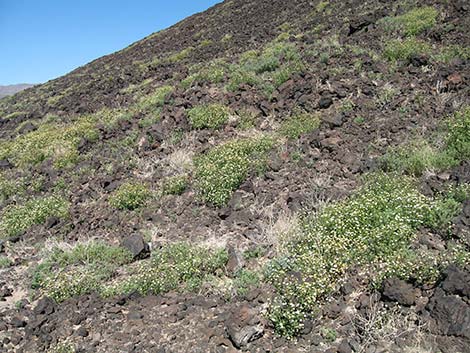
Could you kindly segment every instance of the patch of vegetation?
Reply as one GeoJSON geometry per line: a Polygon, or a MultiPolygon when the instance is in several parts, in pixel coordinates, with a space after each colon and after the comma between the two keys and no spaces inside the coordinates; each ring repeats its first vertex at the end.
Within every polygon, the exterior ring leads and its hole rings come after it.
{"type": "Polygon", "coordinates": [[[237,129],[238,128],[242,130],[248,130],[255,127],[257,118],[255,114],[247,110],[244,110],[238,113],[237,129]]]}
{"type": "Polygon", "coordinates": [[[227,64],[220,60],[214,60],[208,64],[202,65],[198,65],[191,67],[190,71],[190,75],[184,79],[181,83],[184,88],[188,88],[197,83],[218,83],[223,82],[227,71],[227,64]]]}
{"type": "Polygon", "coordinates": [[[141,98],[137,104],[133,108],[134,114],[138,113],[143,115],[152,114],[159,116],[160,112],[160,108],[163,106],[168,95],[174,91],[174,87],[168,85],[166,86],[162,86],[156,89],[153,93],[148,95],[141,98]]]}
{"type": "Polygon", "coordinates": [[[244,296],[248,294],[251,289],[256,288],[259,284],[261,280],[260,274],[255,271],[245,270],[247,269],[240,269],[235,275],[233,283],[236,293],[240,296],[244,296]]]}
{"type": "Polygon", "coordinates": [[[288,42],[275,40],[267,45],[262,51],[251,50],[243,54],[240,59],[238,65],[234,65],[231,69],[229,82],[226,88],[232,91],[238,90],[242,84],[246,84],[259,87],[266,93],[270,94],[277,88],[289,79],[295,73],[302,72],[305,68],[297,47],[293,44],[288,42]]]}
{"type": "Polygon", "coordinates": [[[465,47],[458,45],[452,45],[450,46],[446,46],[441,48],[439,52],[434,54],[432,57],[435,61],[440,62],[448,63],[457,58],[464,60],[470,60],[470,47],[465,47]]]}
{"type": "MultiPolygon", "coordinates": [[[[270,307],[269,316],[278,333],[291,338],[298,333],[306,317],[324,300],[335,291],[340,280],[350,266],[372,266],[379,274],[385,269],[393,266],[404,252],[410,251],[411,242],[418,228],[423,226],[434,227],[442,227],[436,217],[446,207],[442,200],[437,201],[430,199],[419,193],[411,180],[401,177],[380,174],[369,177],[362,188],[348,199],[328,205],[318,214],[305,217],[302,223],[302,233],[289,244],[287,254],[273,261],[266,269],[266,279],[276,287],[278,295],[270,307]]],[[[411,266],[408,273],[416,273],[419,269],[411,266]]]]}
{"type": "Polygon", "coordinates": [[[165,195],[180,195],[184,193],[188,186],[188,177],[185,175],[182,175],[178,176],[174,176],[169,178],[164,181],[162,188],[162,193],[165,195]]]}
{"type": "Polygon", "coordinates": [[[435,8],[430,6],[427,6],[414,9],[400,16],[392,17],[385,18],[382,22],[387,30],[397,30],[404,34],[405,36],[409,37],[418,35],[431,28],[434,27],[437,22],[438,12],[435,8]]]}
{"type": "Polygon", "coordinates": [[[308,113],[301,113],[299,114],[295,114],[285,121],[283,123],[280,128],[280,133],[285,136],[291,139],[298,139],[301,135],[309,133],[315,130],[319,127],[320,123],[320,119],[316,116],[308,113]]]}
{"type": "Polygon", "coordinates": [[[50,196],[48,197],[38,198],[30,200],[21,205],[10,205],[4,208],[0,220],[0,238],[4,238],[18,235],[27,230],[34,225],[44,223],[49,217],[56,217],[63,218],[68,215],[68,209],[69,205],[67,201],[61,197],[57,196],[50,196]]]}
{"type": "Polygon", "coordinates": [[[203,198],[207,202],[217,206],[222,206],[230,199],[232,192],[244,182],[252,169],[262,166],[266,163],[265,159],[267,152],[273,147],[274,142],[271,138],[265,137],[254,139],[243,139],[235,140],[214,148],[206,154],[196,159],[195,164],[196,169],[195,176],[196,187],[203,198]]]}
{"type": "Polygon", "coordinates": [[[32,283],[32,288],[38,289],[56,301],[61,302],[67,299],[96,291],[100,292],[103,288],[105,281],[109,280],[113,275],[118,267],[130,262],[132,258],[131,254],[123,248],[110,246],[100,242],[90,242],[77,245],[70,249],[65,250],[57,247],[53,249],[47,258],[40,264],[36,268],[33,274],[32,283]]]}
{"type": "Polygon", "coordinates": [[[390,149],[386,155],[380,159],[382,168],[389,171],[395,171],[420,176],[426,171],[430,171],[439,172],[450,168],[458,164],[462,161],[470,159],[470,106],[456,113],[446,121],[446,131],[439,136],[444,142],[440,148],[434,146],[429,142],[425,140],[416,140],[412,142],[396,148],[390,149]]]}
{"type": "Polygon", "coordinates": [[[384,51],[384,55],[388,60],[393,61],[402,61],[409,62],[413,57],[427,55],[431,54],[432,49],[431,49],[430,45],[423,41],[415,38],[408,38],[404,40],[392,40],[386,43],[384,51]]]}
{"type": "Polygon", "coordinates": [[[189,47],[184,49],[179,52],[172,55],[167,58],[166,59],[167,62],[172,63],[176,63],[181,61],[189,57],[194,50],[194,48],[193,47],[189,47]]]}
{"type": "Polygon", "coordinates": [[[138,182],[126,182],[111,194],[109,198],[109,202],[111,206],[120,210],[134,210],[143,206],[150,196],[151,192],[145,184],[138,182]]]}
{"type": "Polygon", "coordinates": [[[4,256],[0,256],[0,269],[2,269],[10,267],[12,264],[12,262],[8,257],[4,256]]]}
{"type": "Polygon", "coordinates": [[[217,271],[222,271],[228,259],[228,255],[225,249],[217,250],[212,250],[184,243],[175,243],[153,252],[150,261],[141,263],[127,278],[110,285],[102,292],[106,296],[136,292],[143,294],[157,294],[166,292],[177,289],[185,291],[192,291],[197,289],[203,282],[207,276],[216,274],[217,271]]]}
{"type": "Polygon", "coordinates": [[[190,122],[193,128],[199,129],[208,128],[213,129],[217,129],[226,123],[229,117],[230,111],[226,106],[220,104],[214,103],[216,104],[202,105],[198,106],[191,109],[188,113],[190,122]]]}
{"type": "Polygon", "coordinates": [[[23,167],[40,163],[47,159],[52,158],[56,166],[60,168],[67,167],[76,163],[78,156],[78,145],[82,138],[92,141],[98,139],[98,131],[96,128],[96,120],[92,117],[82,117],[69,124],[61,123],[46,123],[42,125],[36,130],[19,136],[13,140],[0,142],[0,159],[7,159],[16,166],[23,167]]]}
{"type": "Polygon", "coordinates": [[[6,174],[0,173],[0,206],[7,200],[11,197],[15,195],[21,195],[25,191],[25,187],[23,178],[12,178],[7,176],[6,174]]]}

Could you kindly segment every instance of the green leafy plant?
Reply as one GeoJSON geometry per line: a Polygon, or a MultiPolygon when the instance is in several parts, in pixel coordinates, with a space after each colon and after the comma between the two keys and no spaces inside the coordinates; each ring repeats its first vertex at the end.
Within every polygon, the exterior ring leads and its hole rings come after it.
{"type": "Polygon", "coordinates": [[[188,178],[185,174],[180,176],[174,176],[167,179],[163,184],[162,189],[162,193],[165,195],[179,195],[183,194],[186,189],[188,185],[188,178]]]}
{"type": "Polygon", "coordinates": [[[392,40],[386,43],[384,51],[384,57],[391,61],[395,61],[399,60],[407,62],[411,60],[415,56],[427,55],[431,54],[431,49],[430,45],[423,41],[413,38],[409,38],[404,40],[392,40]]]}
{"type": "Polygon", "coordinates": [[[135,105],[132,109],[135,115],[138,113],[144,115],[152,114],[158,117],[160,113],[160,109],[164,104],[166,99],[174,90],[174,86],[165,85],[167,86],[162,86],[158,88],[152,93],[148,95],[141,98],[135,105]]]}
{"type": "Polygon", "coordinates": [[[0,256],[0,269],[3,269],[11,266],[12,265],[12,261],[7,257],[3,256],[0,256]]]}
{"type": "Polygon", "coordinates": [[[154,252],[153,251],[151,260],[143,263],[139,266],[125,279],[109,285],[102,293],[106,296],[117,294],[137,292],[144,294],[157,294],[167,292],[174,289],[187,290],[193,290],[200,286],[204,280],[208,275],[213,275],[224,267],[228,259],[228,255],[226,250],[212,250],[184,243],[174,243],[154,252]]]}
{"type": "Polygon", "coordinates": [[[240,269],[235,275],[233,285],[236,291],[237,295],[241,296],[245,296],[252,288],[256,288],[259,284],[261,280],[261,276],[257,272],[244,269],[240,269]]]}
{"type": "MultiPolygon", "coordinates": [[[[301,234],[288,246],[288,253],[273,261],[266,269],[266,279],[276,287],[278,295],[274,300],[269,311],[269,317],[280,334],[291,337],[298,333],[306,316],[310,313],[337,288],[339,281],[350,266],[373,266],[379,269],[392,268],[400,255],[410,250],[411,242],[417,229],[422,226],[439,227],[449,220],[435,217],[444,211],[451,213],[455,210],[455,204],[451,202],[434,201],[419,193],[410,179],[381,174],[369,176],[362,188],[348,199],[328,205],[319,213],[303,218],[301,234]]],[[[409,268],[410,274],[417,268],[409,268]]]]}
{"type": "Polygon", "coordinates": [[[438,12],[435,8],[430,6],[427,6],[414,9],[402,15],[394,17],[388,17],[381,22],[384,23],[386,28],[390,30],[398,30],[404,34],[404,35],[409,37],[418,35],[431,28],[435,26],[437,22],[438,12]]]}
{"type": "Polygon", "coordinates": [[[52,216],[62,218],[67,217],[69,204],[66,200],[61,197],[55,196],[50,196],[48,197],[38,198],[30,200],[20,205],[10,205],[4,208],[0,222],[0,238],[3,238],[17,235],[27,230],[34,225],[43,223],[52,216]]]}
{"type": "Polygon", "coordinates": [[[266,137],[255,139],[245,139],[235,140],[214,148],[206,154],[196,159],[195,164],[196,169],[195,176],[196,188],[205,201],[220,207],[229,200],[233,191],[245,181],[250,171],[257,166],[264,164],[266,153],[273,147],[273,140],[266,137]]]}
{"type": "Polygon", "coordinates": [[[40,163],[47,159],[52,158],[56,166],[61,168],[73,165],[78,159],[78,146],[80,141],[84,138],[91,141],[97,140],[98,133],[94,117],[82,117],[69,124],[53,122],[40,125],[37,130],[19,136],[13,140],[9,141],[0,141],[0,159],[7,159],[16,166],[21,167],[25,167],[40,163]]]}
{"type": "Polygon", "coordinates": [[[307,113],[303,113],[299,114],[295,114],[285,121],[283,123],[280,128],[280,133],[285,136],[291,139],[298,139],[301,135],[309,133],[315,130],[319,127],[320,123],[320,119],[315,115],[307,113]]]}
{"type": "Polygon", "coordinates": [[[58,302],[61,302],[69,298],[89,293],[93,291],[101,291],[106,280],[110,279],[118,267],[130,262],[132,258],[131,254],[123,248],[110,246],[101,242],[90,242],[76,244],[72,249],[53,248],[47,258],[39,265],[35,268],[32,278],[32,288],[40,290],[58,302]]]}
{"type": "Polygon", "coordinates": [[[128,182],[123,184],[116,190],[110,195],[109,202],[112,207],[122,210],[134,210],[144,205],[150,196],[151,193],[147,186],[139,182],[128,182]]]}
{"type": "Polygon", "coordinates": [[[217,129],[226,123],[229,117],[230,111],[228,108],[220,104],[210,104],[208,105],[203,105],[192,108],[188,113],[190,122],[193,127],[197,129],[209,128],[213,129],[217,129]]]}

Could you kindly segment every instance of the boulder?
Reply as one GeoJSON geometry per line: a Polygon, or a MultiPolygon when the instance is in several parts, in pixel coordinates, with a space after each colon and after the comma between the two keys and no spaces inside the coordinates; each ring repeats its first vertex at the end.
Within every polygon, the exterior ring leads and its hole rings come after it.
{"type": "Polygon", "coordinates": [[[417,296],[419,290],[415,289],[411,284],[397,278],[390,278],[385,280],[382,287],[382,295],[386,300],[398,302],[400,304],[407,306],[411,306],[416,302],[417,296]]]}
{"type": "Polygon", "coordinates": [[[126,238],[121,242],[121,246],[126,249],[130,252],[134,260],[137,259],[142,259],[148,257],[150,254],[150,249],[148,244],[141,235],[135,234],[126,238]]]}

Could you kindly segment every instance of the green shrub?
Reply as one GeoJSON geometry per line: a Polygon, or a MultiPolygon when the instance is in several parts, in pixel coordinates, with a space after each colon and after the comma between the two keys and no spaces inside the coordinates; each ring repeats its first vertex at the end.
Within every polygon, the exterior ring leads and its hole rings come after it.
{"type": "Polygon", "coordinates": [[[447,121],[447,128],[448,130],[446,138],[446,147],[449,153],[455,158],[459,160],[466,160],[470,159],[470,107],[466,107],[457,113],[447,121]]]}
{"type": "Polygon", "coordinates": [[[106,280],[110,279],[118,267],[131,261],[132,257],[128,251],[122,248],[110,246],[100,242],[91,242],[77,245],[69,250],[54,248],[44,262],[37,266],[33,274],[32,284],[32,288],[40,290],[53,299],[58,302],[95,291],[101,291],[106,280]]]}
{"type": "Polygon", "coordinates": [[[0,269],[2,269],[10,267],[12,265],[12,261],[7,257],[3,256],[0,256],[0,269]]]}
{"type": "Polygon", "coordinates": [[[128,182],[123,184],[116,190],[112,194],[109,199],[109,202],[112,207],[122,210],[134,210],[144,205],[151,193],[147,186],[139,182],[128,182]]]}
{"type": "Polygon", "coordinates": [[[401,31],[404,35],[409,37],[414,36],[420,34],[425,31],[432,28],[437,22],[438,12],[434,7],[428,6],[414,9],[400,16],[393,17],[391,18],[387,18],[383,21],[388,29],[397,30],[401,31]]]}
{"type": "Polygon", "coordinates": [[[431,57],[436,61],[441,62],[448,63],[457,58],[464,60],[470,60],[470,47],[465,47],[458,45],[449,45],[451,46],[446,46],[442,48],[436,53],[431,57]]]}
{"type": "Polygon", "coordinates": [[[181,176],[176,176],[168,178],[163,184],[162,189],[162,193],[165,195],[179,195],[183,194],[186,189],[188,185],[188,178],[185,174],[181,176]]]}
{"type": "Polygon", "coordinates": [[[16,166],[22,167],[26,167],[33,164],[37,164],[49,158],[53,159],[57,167],[66,167],[75,163],[78,158],[78,145],[81,139],[85,138],[91,141],[96,140],[98,136],[98,131],[95,126],[96,124],[94,117],[83,117],[69,124],[59,123],[49,123],[41,125],[37,130],[19,136],[13,140],[0,142],[0,159],[7,159],[16,166]]]}
{"type": "Polygon", "coordinates": [[[227,69],[227,64],[219,60],[216,60],[204,65],[196,65],[190,69],[190,75],[181,82],[183,87],[187,88],[191,86],[195,83],[219,83],[224,80],[227,69]]]}
{"type": "Polygon", "coordinates": [[[273,147],[273,142],[270,138],[264,137],[256,139],[245,139],[235,140],[214,148],[214,149],[196,159],[195,163],[196,171],[195,177],[196,187],[204,200],[217,206],[223,205],[231,198],[232,191],[239,187],[246,179],[251,169],[264,163],[266,154],[273,147]]]}
{"type": "Polygon", "coordinates": [[[233,65],[229,75],[230,77],[227,89],[231,91],[235,91],[239,89],[242,84],[246,84],[256,86],[269,94],[289,79],[295,73],[302,72],[305,68],[297,48],[294,44],[282,41],[275,40],[264,47],[261,52],[251,50],[241,55],[238,65],[233,65]]]}
{"type": "Polygon", "coordinates": [[[23,194],[25,187],[23,178],[11,178],[0,172],[0,205],[11,197],[11,196],[23,194]]]}
{"type": "Polygon", "coordinates": [[[429,55],[431,52],[431,48],[426,42],[418,40],[414,38],[409,38],[404,40],[392,40],[387,43],[384,50],[384,54],[387,59],[391,61],[395,61],[399,60],[408,62],[410,60],[415,56],[425,55],[429,55]]]}
{"type": "Polygon", "coordinates": [[[191,55],[194,50],[194,48],[193,47],[189,47],[184,49],[179,52],[173,54],[166,59],[169,63],[176,63],[181,61],[187,58],[191,55]]]}
{"type": "Polygon", "coordinates": [[[149,114],[153,114],[158,116],[160,112],[160,108],[163,106],[168,95],[174,91],[174,87],[166,85],[168,86],[162,86],[156,89],[153,93],[146,96],[142,97],[139,101],[133,108],[134,114],[139,113],[144,115],[149,114]]]}
{"type": "Polygon", "coordinates": [[[34,225],[44,223],[49,217],[58,217],[63,218],[67,216],[69,204],[63,198],[56,196],[50,196],[48,197],[33,199],[21,205],[9,205],[3,210],[1,219],[0,220],[0,238],[3,238],[17,235],[27,230],[34,225]]]}
{"type": "Polygon", "coordinates": [[[235,275],[233,285],[236,291],[237,295],[241,296],[245,296],[251,289],[256,288],[259,284],[261,280],[261,276],[257,272],[244,269],[240,269],[235,275]]]}
{"type": "Polygon", "coordinates": [[[397,171],[420,176],[427,170],[438,172],[445,170],[457,165],[461,162],[470,158],[470,108],[468,107],[456,113],[450,118],[446,120],[447,124],[447,128],[444,136],[445,144],[441,148],[433,147],[428,141],[422,140],[417,140],[399,147],[391,149],[380,160],[380,164],[382,168],[388,171],[397,171]]]}
{"type": "Polygon", "coordinates": [[[433,171],[438,172],[449,168],[458,164],[458,161],[448,153],[441,151],[436,148],[431,146],[427,141],[421,140],[417,140],[399,147],[391,149],[379,160],[381,167],[387,171],[395,171],[412,175],[420,176],[427,171],[433,171]]]}
{"type": "Polygon", "coordinates": [[[291,139],[298,139],[301,135],[309,133],[315,130],[319,127],[320,123],[320,119],[316,116],[308,113],[302,113],[291,116],[290,118],[283,122],[280,129],[280,133],[285,136],[291,139]]]}
{"type": "Polygon", "coordinates": [[[118,281],[105,289],[103,293],[106,296],[136,292],[146,295],[151,293],[156,294],[167,292],[174,289],[189,290],[194,290],[198,288],[207,276],[215,274],[217,270],[222,270],[228,259],[228,253],[224,250],[212,250],[184,243],[175,243],[153,252],[150,262],[144,262],[130,274],[130,276],[122,281],[118,281]]]}
{"type": "Polygon", "coordinates": [[[379,174],[369,178],[361,189],[349,198],[326,206],[319,214],[304,217],[302,233],[290,244],[288,254],[275,260],[266,268],[266,279],[276,287],[278,295],[274,300],[269,311],[269,316],[279,334],[291,337],[298,333],[306,316],[310,313],[337,288],[340,280],[350,266],[376,266],[378,272],[393,266],[398,255],[409,250],[416,231],[421,226],[435,226],[436,215],[443,211],[442,201],[436,202],[420,194],[409,179],[379,174]]]}
{"type": "Polygon", "coordinates": [[[193,127],[197,129],[209,128],[213,129],[217,129],[226,123],[229,117],[230,112],[228,108],[220,104],[210,104],[208,105],[203,105],[192,108],[188,113],[190,122],[193,127]]]}

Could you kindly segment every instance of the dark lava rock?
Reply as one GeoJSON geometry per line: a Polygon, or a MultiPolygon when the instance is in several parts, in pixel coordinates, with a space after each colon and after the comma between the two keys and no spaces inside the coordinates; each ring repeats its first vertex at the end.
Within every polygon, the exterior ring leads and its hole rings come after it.
{"type": "Polygon", "coordinates": [[[82,326],[77,329],[76,334],[81,337],[87,337],[89,334],[88,330],[82,326]]]}
{"type": "Polygon", "coordinates": [[[148,257],[150,254],[150,249],[148,244],[141,235],[135,234],[126,238],[121,242],[121,246],[129,251],[132,255],[134,259],[142,259],[148,257]]]}
{"type": "Polygon", "coordinates": [[[337,350],[338,353],[351,353],[353,352],[351,347],[347,341],[345,340],[344,339],[338,347],[337,350]]]}
{"type": "Polygon", "coordinates": [[[442,289],[449,294],[454,294],[462,296],[470,297],[470,274],[464,271],[453,265],[450,265],[444,273],[446,277],[445,278],[441,285],[442,289]]]}
{"type": "Polygon", "coordinates": [[[417,291],[411,284],[397,278],[390,278],[384,281],[382,289],[382,296],[388,300],[397,302],[403,305],[410,306],[414,304],[416,300],[417,296],[417,291]]]}
{"type": "Polygon", "coordinates": [[[446,295],[442,289],[438,288],[435,294],[432,298],[427,308],[429,311],[434,322],[435,328],[437,332],[444,335],[448,335],[464,337],[470,339],[470,306],[458,296],[452,295],[446,295]]]}
{"type": "Polygon", "coordinates": [[[1,160],[0,161],[0,170],[4,170],[12,168],[13,166],[7,159],[3,159],[1,160]]]}
{"type": "Polygon", "coordinates": [[[322,117],[322,120],[327,123],[332,127],[339,127],[343,125],[344,121],[344,119],[342,115],[341,114],[337,114],[333,116],[328,116],[322,117]]]}
{"type": "Polygon", "coordinates": [[[47,297],[42,297],[38,302],[36,306],[33,310],[33,312],[37,315],[48,315],[52,314],[55,310],[56,306],[56,304],[51,298],[47,297]]]}
{"type": "Polygon", "coordinates": [[[21,318],[17,317],[13,317],[10,322],[10,323],[13,327],[20,328],[25,327],[27,324],[25,320],[21,318]]]}
{"type": "Polygon", "coordinates": [[[325,97],[321,98],[318,104],[318,107],[321,109],[326,109],[330,107],[333,103],[333,101],[331,97],[325,97]]]}
{"type": "Polygon", "coordinates": [[[264,330],[261,325],[257,325],[253,326],[247,326],[240,329],[236,329],[233,327],[227,328],[227,332],[231,341],[235,347],[239,349],[248,345],[248,343],[255,341],[263,336],[264,330]]]}
{"type": "Polygon", "coordinates": [[[20,129],[17,131],[21,134],[25,134],[36,130],[37,128],[37,126],[30,122],[26,122],[26,123],[22,125],[20,129]]]}

